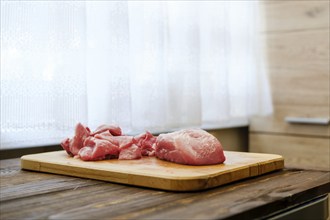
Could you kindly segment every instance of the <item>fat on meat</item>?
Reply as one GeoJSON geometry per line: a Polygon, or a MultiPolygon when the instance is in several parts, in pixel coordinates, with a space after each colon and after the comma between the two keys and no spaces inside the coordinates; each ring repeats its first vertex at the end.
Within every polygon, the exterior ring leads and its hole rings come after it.
{"type": "Polygon", "coordinates": [[[221,143],[211,134],[201,129],[184,129],[182,130],[165,134],[160,134],[157,138],[155,151],[156,157],[163,160],[170,161],[176,163],[190,165],[207,165],[223,163],[225,161],[225,157],[221,143]]]}

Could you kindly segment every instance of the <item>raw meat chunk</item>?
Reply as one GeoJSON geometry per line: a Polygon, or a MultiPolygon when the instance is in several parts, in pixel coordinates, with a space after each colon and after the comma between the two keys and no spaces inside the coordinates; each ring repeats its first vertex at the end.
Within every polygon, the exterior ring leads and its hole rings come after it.
{"type": "Polygon", "coordinates": [[[149,131],[143,133],[135,136],[129,136],[123,135],[120,127],[112,125],[101,125],[93,132],[87,127],[78,122],[75,128],[75,134],[72,139],[68,138],[62,141],[61,145],[68,154],[86,161],[92,161],[116,158],[123,160],[139,159],[143,156],[156,156],[157,158],[181,164],[194,165],[206,165],[222,163],[225,161],[225,158],[221,144],[215,137],[203,130],[199,129],[186,129],[166,134],[162,134],[157,137],[153,136],[149,131]]]}
{"type": "Polygon", "coordinates": [[[119,147],[124,147],[124,146],[133,144],[133,136],[113,136],[108,132],[103,132],[103,133],[95,135],[95,138],[101,139],[109,141],[114,144],[118,146],[119,147]]]}
{"type": "Polygon", "coordinates": [[[156,142],[156,146],[155,153],[157,158],[181,164],[194,165],[207,165],[223,163],[225,159],[224,153],[220,142],[213,136],[207,132],[203,130],[199,129],[184,129],[182,130],[166,134],[159,135],[156,142]]]}
{"type": "Polygon", "coordinates": [[[99,139],[92,137],[90,137],[86,139],[84,143],[84,147],[80,149],[78,153],[79,157],[83,160],[87,161],[96,160],[100,160],[114,158],[118,158],[119,154],[119,147],[106,140],[99,139]]]}
{"type": "Polygon", "coordinates": [[[117,146],[119,150],[119,155],[118,159],[123,160],[125,160],[140,159],[142,156],[140,147],[134,144],[133,143],[133,136],[113,136],[107,131],[102,133],[95,135],[95,138],[108,141],[117,146]]]}
{"type": "Polygon", "coordinates": [[[141,152],[143,156],[154,156],[155,154],[155,149],[156,137],[152,135],[149,131],[146,131],[146,132],[136,136],[133,138],[133,142],[138,146],[141,148],[141,152]]]}
{"type": "Polygon", "coordinates": [[[86,138],[90,136],[90,129],[87,127],[86,127],[80,123],[78,123],[75,128],[75,135],[72,139],[68,138],[67,138],[61,142],[61,146],[63,147],[70,156],[74,156],[78,154],[79,150],[83,147],[83,144],[86,138]]]}
{"type": "Polygon", "coordinates": [[[156,137],[155,137],[149,132],[148,131],[134,137],[132,136],[113,136],[107,131],[104,132],[99,134],[97,134],[93,137],[100,139],[106,140],[116,145],[120,148],[120,152],[119,159],[138,159],[142,157],[143,156],[154,156],[155,149],[155,145],[156,137]]]}
{"type": "Polygon", "coordinates": [[[67,155],[74,156],[71,152],[70,149],[70,138],[65,138],[67,139],[64,139],[61,143],[62,148],[69,154],[67,155]]]}
{"type": "Polygon", "coordinates": [[[119,148],[121,149],[132,145],[133,143],[133,137],[131,136],[117,136],[113,137],[116,142],[117,140],[119,148]]]}
{"type": "Polygon", "coordinates": [[[93,133],[90,134],[93,136],[97,134],[104,133],[102,132],[109,131],[111,135],[115,136],[119,136],[122,135],[122,131],[120,127],[112,125],[103,125],[99,126],[93,133]]]}
{"type": "Polygon", "coordinates": [[[141,149],[141,148],[134,144],[129,144],[131,145],[126,145],[120,148],[119,158],[117,159],[122,160],[127,160],[138,159],[142,158],[141,149]]]}

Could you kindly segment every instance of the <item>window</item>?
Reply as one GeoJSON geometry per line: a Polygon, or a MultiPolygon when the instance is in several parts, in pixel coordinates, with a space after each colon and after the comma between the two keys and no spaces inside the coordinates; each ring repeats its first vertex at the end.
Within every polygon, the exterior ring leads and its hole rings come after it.
{"type": "Polygon", "coordinates": [[[72,135],[74,126],[78,121],[86,124],[92,129],[101,124],[112,123],[120,125],[126,133],[148,130],[155,132],[175,129],[183,127],[216,127],[247,124],[249,115],[267,113],[271,112],[271,103],[266,74],[261,67],[265,63],[259,52],[258,20],[258,1],[84,1],[2,1],[1,6],[1,147],[6,148],[55,144],[59,143],[64,137],[72,135]]]}

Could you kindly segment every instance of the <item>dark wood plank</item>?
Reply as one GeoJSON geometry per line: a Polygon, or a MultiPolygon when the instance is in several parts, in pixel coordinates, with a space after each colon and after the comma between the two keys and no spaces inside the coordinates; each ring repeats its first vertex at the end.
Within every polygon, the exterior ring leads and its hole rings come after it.
{"type": "Polygon", "coordinates": [[[53,192],[61,191],[66,190],[75,190],[75,189],[87,186],[101,184],[92,180],[84,179],[73,179],[63,178],[54,179],[44,180],[29,182],[12,186],[5,187],[1,187],[1,192],[0,201],[3,202],[3,201],[16,199],[24,197],[24,198],[41,194],[47,194],[53,192]]]}
{"type": "MultiPolygon", "coordinates": [[[[23,218],[44,219],[51,215],[55,215],[57,213],[61,213],[81,207],[91,206],[97,201],[101,203],[105,203],[111,201],[116,201],[125,198],[125,196],[132,196],[138,193],[145,193],[137,188],[131,188],[127,189],[125,186],[116,184],[104,183],[95,185],[76,188],[53,192],[46,193],[28,197],[2,202],[0,208],[2,218],[6,219],[19,218],[17,219],[23,218]],[[23,208],[17,210],[18,206],[23,208]]],[[[87,215],[83,216],[82,212],[82,218],[89,216],[87,215]]]]}
{"type": "Polygon", "coordinates": [[[24,155],[45,152],[61,150],[64,149],[59,144],[57,145],[46,146],[42,147],[43,146],[24,148],[5,149],[1,149],[0,152],[0,160],[3,160],[12,158],[16,158],[20,157],[24,155]]]}
{"type": "Polygon", "coordinates": [[[314,197],[322,195],[330,191],[330,172],[298,170],[285,170],[230,184],[210,190],[198,192],[182,193],[169,192],[110,183],[99,181],[32,172],[22,171],[1,175],[5,177],[5,181],[1,181],[1,195],[3,199],[0,207],[1,219],[19,219],[23,218],[44,219],[111,219],[175,219],[179,218],[192,219],[209,219],[232,218],[241,219],[264,216],[280,209],[299,204],[314,197]],[[27,181],[19,181],[23,176],[27,181]],[[14,183],[11,187],[10,182],[14,183]]]}
{"type": "Polygon", "coordinates": [[[41,194],[70,189],[74,189],[78,187],[83,187],[85,186],[99,184],[103,182],[86,179],[77,178],[65,176],[55,175],[50,174],[27,171],[22,170],[18,164],[12,160],[8,160],[9,165],[3,166],[6,168],[1,168],[0,173],[1,180],[0,185],[0,201],[2,202],[8,200],[16,199],[41,194]]]}
{"type": "Polygon", "coordinates": [[[6,169],[12,167],[20,168],[20,159],[19,161],[16,157],[16,159],[12,159],[0,160],[0,170],[6,169]]]}
{"type": "Polygon", "coordinates": [[[145,194],[142,196],[130,197],[106,203],[101,202],[97,202],[93,204],[50,216],[49,219],[78,219],[87,214],[92,218],[137,219],[175,219],[179,217],[187,219],[216,219],[236,216],[239,220],[242,217],[260,217],[271,213],[279,208],[281,209],[298,204],[311,197],[318,195],[318,190],[329,191],[329,173],[297,171],[284,171],[282,172],[256,178],[203,192],[176,194],[171,193],[153,194],[145,194]],[[252,215],[247,210],[256,209],[252,215]],[[111,212],[111,217],[107,215],[111,212]]]}

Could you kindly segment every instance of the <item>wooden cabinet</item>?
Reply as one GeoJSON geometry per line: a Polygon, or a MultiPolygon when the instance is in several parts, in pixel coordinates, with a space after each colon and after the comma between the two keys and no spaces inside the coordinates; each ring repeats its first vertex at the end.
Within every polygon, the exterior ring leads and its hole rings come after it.
{"type": "Polygon", "coordinates": [[[295,167],[311,169],[326,169],[330,167],[329,158],[330,153],[329,146],[330,142],[329,138],[319,138],[307,136],[280,135],[272,134],[266,134],[250,133],[250,141],[251,147],[253,151],[265,153],[271,152],[275,154],[282,154],[285,158],[285,166],[290,167],[295,167]]]}
{"type": "Polygon", "coordinates": [[[266,40],[266,46],[268,65],[268,71],[272,93],[274,111],[272,115],[265,117],[255,117],[251,120],[249,134],[249,151],[280,154],[285,157],[287,166],[293,167],[312,168],[330,170],[329,158],[330,138],[330,125],[302,124],[295,124],[286,122],[285,117],[322,118],[328,119],[330,115],[329,100],[330,86],[329,57],[329,1],[262,1],[262,9],[267,23],[261,33],[266,40]]]}

